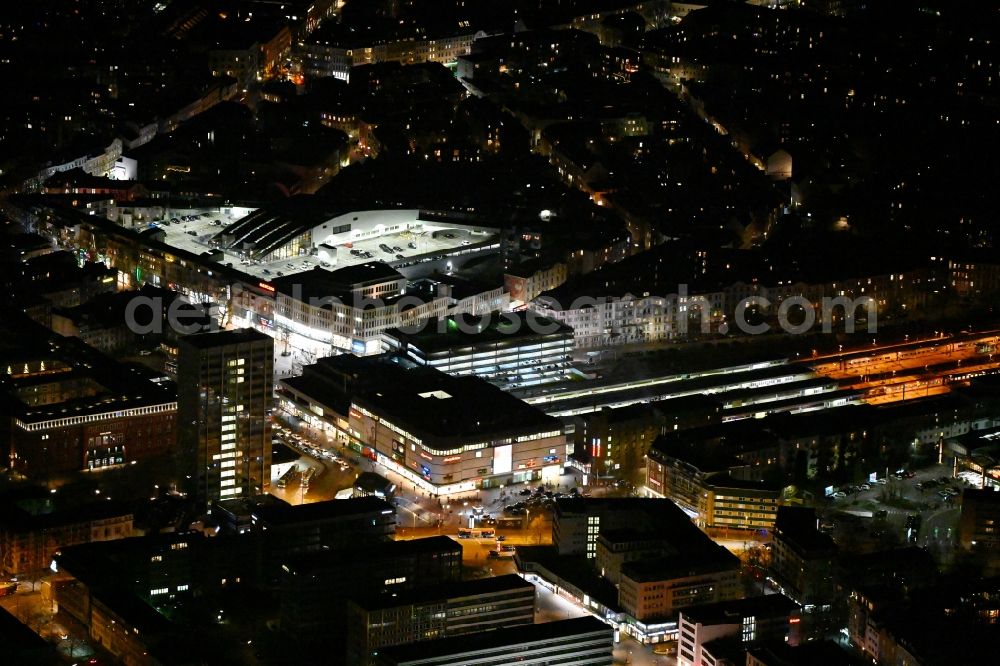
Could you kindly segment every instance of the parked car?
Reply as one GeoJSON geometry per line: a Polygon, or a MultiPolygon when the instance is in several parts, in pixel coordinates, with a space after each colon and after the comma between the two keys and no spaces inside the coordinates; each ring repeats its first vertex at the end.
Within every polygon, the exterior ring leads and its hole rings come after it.
{"type": "Polygon", "coordinates": [[[834,493],[833,493],[832,497],[836,499],[843,499],[847,497],[846,493],[842,491],[838,491],[834,493]]]}

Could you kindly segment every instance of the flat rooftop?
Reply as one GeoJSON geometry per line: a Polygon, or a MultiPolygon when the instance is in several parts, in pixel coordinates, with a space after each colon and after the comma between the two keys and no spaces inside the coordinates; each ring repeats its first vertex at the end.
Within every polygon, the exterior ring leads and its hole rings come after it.
{"type": "Polygon", "coordinates": [[[598,635],[607,637],[609,653],[612,646],[613,631],[610,626],[591,616],[520,626],[434,640],[424,641],[381,649],[380,653],[392,662],[405,663],[415,663],[421,660],[452,655],[456,657],[464,653],[479,653],[490,650],[501,650],[508,647],[528,645],[575,636],[598,635]]]}
{"type": "Polygon", "coordinates": [[[310,270],[271,279],[270,282],[278,292],[301,300],[335,298],[343,300],[353,298],[353,289],[376,283],[405,279],[403,275],[387,264],[379,261],[370,261],[365,263],[332,270],[316,267],[310,270]]]}
{"type": "Polygon", "coordinates": [[[190,346],[200,349],[209,349],[231,345],[244,344],[274,340],[268,336],[254,329],[247,328],[189,335],[181,338],[181,344],[190,346]]]}
{"type": "Polygon", "coordinates": [[[560,322],[538,315],[522,312],[500,313],[496,312],[482,317],[470,316],[461,317],[431,318],[418,332],[409,332],[398,329],[388,329],[385,334],[428,354],[476,346],[536,342],[540,338],[555,338],[564,337],[572,341],[573,329],[560,322]]]}
{"type": "Polygon", "coordinates": [[[155,383],[147,369],[121,363],[90,347],[77,338],[60,336],[20,313],[8,313],[13,319],[7,333],[0,334],[0,409],[24,424],[31,424],[171,403],[177,401],[174,383],[155,383]],[[32,404],[33,388],[44,384],[58,384],[63,398],[57,402],[32,404]]]}
{"type": "Polygon", "coordinates": [[[535,585],[515,574],[441,584],[430,588],[420,588],[399,593],[389,592],[355,597],[352,601],[365,610],[374,610],[453,599],[460,599],[507,592],[519,592],[535,594],[535,585]]]}
{"type": "MultiPolygon", "coordinates": [[[[452,376],[432,368],[420,366],[408,367],[387,357],[358,358],[343,356],[323,358],[314,368],[316,372],[334,378],[350,375],[352,379],[347,387],[351,401],[368,409],[424,440],[424,445],[451,448],[451,443],[474,437],[500,437],[544,431],[563,431],[562,421],[510,395],[481,378],[470,376],[452,376]]],[[[322,393],[308,396],[323,403],[326,395],[322,393]]]]}
{"type": "Polygon", "coordinates": [[[298,505],[292,505],[285,502],[277,503],[271,502],[255,507],[251,512],[256,518],[273,526],[286,525],[341,518],[373,513],[395,513],[393,506],[384,500],[376,497],[362,497],[343,500],[329,500],[298,505]]]}
{"type": "Polygon", "coordinates": [[[815,508],[796,506],[780,506],[777,510],[774,532],[775,537],[790,544],[795,548],[801,551],[826,553],[831,554],[835,552],[836,546],[833,539],[827,534],[818,530],[818,519],[815,508]]]}
{"type": "Polygon", "coordinates": [[[131,517],[134,510],[128,504],[114,500],[98,501],[71,506],[57,507],[46,497],[37,501],[27,500],[20,502],[7,502],[0,506],[0,525],[9,530],[15,532],[42,531],[97,520],[131,517]]]}
{"type": "MultiPolygon", "coordinates": [[[[330,550],[307,553],[293,557],[286,563],[290,571],[301,573],[307,573],[311,571],[332,569],[339,570],[346,566],[356,566],[358,562],[374,561],[406,557],[419,554],[434,553],[455,553],[460,558],[462,550],[461,544],[446,535],[415,539],[386,541],[375,544],[368,544],[344,550],[330,550]]],[[[342,503],[349,500],[334,500],[342,503]]]]}
{"type": "Polygon", "coordinates": [[[779,494],[781,490],[781,485],[777,483],[767,483],[763,481],[738,479],[733,477],[728,473],[724,472],[710,475],[705,480],[705,485],[720,489],[731,489],[745,491],[754,491],[779,494]]]}
{"type": "MultiPolygon", "coordinates": [[[[622,565],[621,572],[622,576],[641,582],[661,581],[728,570],[739,571],[740,559],[722,546],[714,544],[714,549],[705,548],[685,549],[673,555],[662,557],[628,562],[622,565]]],[[[683,546],[683,541],[677,544],[683,546]]]]}
{"type": "Polygon", "coordinates": [[[781,594],[767,595],[686,607],[681,612],[687,620],[706,625],[712,625],[738,623],[745,617],[756,617],[760,619],[782,616],[787,616],[799,609],[799,605],[787,597],[781,594]]]}

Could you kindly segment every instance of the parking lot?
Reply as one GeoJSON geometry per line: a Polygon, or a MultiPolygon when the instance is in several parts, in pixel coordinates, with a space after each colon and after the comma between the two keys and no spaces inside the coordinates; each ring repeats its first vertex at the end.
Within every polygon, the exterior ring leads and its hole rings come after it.
{"type": "MultiPolygon", "coordinates": [[[[237,219],[216,209],[205,209],[197,213],[198,217],[191,219],[191,215],[184,215],[178,214],[166,220],[157,221],[156,224],[166,235],[165,241],[168,245],[197,254],[216,249],[209,245],[209,239],[237,219]]],[[[231,263],[235,267],[240,267],[240,257],[233,253],[225,252],[225,258],[221,263],[231,263]]]]}
{"type": "Polygon", "coordinates": [[[821,527],[837,540],[871,540],[883,545],[908,544],[939,547],[944,554],[954,547],[962,490],[978,486],[964,475],[953,476],[949,466],[935,465],[928,468],[905,473],[899,472],[880,478],[876,482],[846,485],[836,488],[834,494],[827,498],[826,508],[821,513],[821,527]]]}
{"type": "MultiPolygon", "coordinates": [[[[489,236],[473,235],[463,228],[433,232],[427,231],[406,231],[361,240],[337,247],[336,258],[308,254],[253,264],[243,263],[238,254],[224,250],[224,257],[221,262],[261,279],[268,279],[310,270],[320,267],[332,270],[372,261],[379,261],[403,267],[440,259],[443,255],[491,240],[489,236]]],[[[178,214],[170,219],[157,221],[156,225],[166,234],[165,242],[171,246],[197,254],[220,249],[210,244],[211,238],[237,219],[216,209],[206,209],[199,212],[186,215],[178,214]]]]}
{"type": "Polygon", "coordinates": [[[450,252],[468,245],[481,242],[489,238],[484,236],[473,236],[466,231],[457,229],[438,233],[436,237],[430,231],[408,231],[355,241],[350,247],[342,246],[338,247],[338,266],[346,266],[371,260],[383,261],[389,263],[398,261],[406,263],[406,259],[411,259],[419,255],[450,252]]]}
{"type": "Polygon", "coordinates": [[[831,506],[835,508],[847,506],[869,506],[874,510],[904,510],[911,505],[913,510],[940,508],[941,504],[952,502],[961,494],[961,489],[972,487],[970,481],[961,477],[953,478],[949,467],[936,465],[926,469],[910,472],[896,472],[872,482],[853,484],[837,487],[832,497],[831,506]]]}

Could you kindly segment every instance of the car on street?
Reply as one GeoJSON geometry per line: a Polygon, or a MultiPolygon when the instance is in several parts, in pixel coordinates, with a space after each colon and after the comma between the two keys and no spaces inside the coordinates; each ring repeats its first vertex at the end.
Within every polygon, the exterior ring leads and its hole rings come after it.
{"type": "Polygon", "coordinates": [[[835,499],[843,499],[847,497],[846,493],[842,491],[838,491],[833,493],[832,497],[835,499]]]}

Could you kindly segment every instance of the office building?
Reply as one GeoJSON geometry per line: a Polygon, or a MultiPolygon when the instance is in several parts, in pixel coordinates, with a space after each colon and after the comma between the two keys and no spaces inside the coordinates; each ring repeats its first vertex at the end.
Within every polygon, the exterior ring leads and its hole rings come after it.
{"type": "Polygon", "coordinates": [[[961,505],[961,516],[959,522],[958,534],[960,546],[968,550],[996,553],[1000,546],[1000,493],[990,489],[965,489],[962,494],[961,505]]]}
{"type": "Polygon", "coordinates": [[[683,550],[664,557],[629,562],[622,565],[619,589],[619,603],[625,612],[640,622],[669,620],[676,617],[679,611],[693,605],[733,600],[741,596],[740,562],[737,557],[721,546],[713,544],[714,548],[683,550]]]}
{"type": "Polygon", "coordinates": [[[653,497],[664,497],[670,499],[692,516],[699,516],[702,502],[706,479],[716,475],[735,480],[751,479],[754,471],[746,461],[740,459],[739,454],[747,450],[770,450],[777,447],[777,439],[753,422],[734,422],[725,424],[715,424],[693,429],[669,432],[657,438],[647,453],[646,462],[646,494],[653,497]]]}
{"type": "Polygon", "coordinates": [[[255,497],[224,500],[213,503],[211,512],[214,519],[226,534],[254,534],[260,538],[260,562],[266,577],[277,578],[283,565],[291,558],[311,553],[369,546],[390,540],[395,532],[396,515],[392,505],[376,497],[356,497],[345,500],[330,500],[294,505],[268,494],[255,497]]]}
{"type": "Polygon", "coordinates": [[[250,329],[201,334],[184,337],[179,344],[178,380],[179,388],[178,405],[180,428],[180,450],[191,476],[190,491],[201,507],[215,500],[256,495],[264,492],[270,481],[270,458],[271,442],[269,413],[272,406],[273,382],[273,339],[250,329]]]}
{"type": "Polygon", "coordinates": [[[715,666],[717,660],[712,657],[712,646],[726,639],[736,642],[743,648],[766,641],[781,641],[797,644],[797,636],[790,630],[798,621],[797,617],[798,605],[783,595],[768,595],[689,607],[679,613],[678,666],[715,666]]]}
{"type": "Polygon", "coordinates": [[[0,429],[8,459],[4,464],[34,479],[46,481],[56,475],[124,466],[133,462],[163,458],[174,453],[176,444],[177,401],[172,385],[155,381],[158,376],[142,366],[119,363],[73,338],[63,338],[21,315],[12,315],[18,324],[9,329],[10,335],[0,335],[0,403],[4,424],[0,429]]]}
{"type": "Polygon", "coordinates": [[[831,603],[834,594],[833,565],[836,554],[836,546],[830,536],[819,531],[815,508],[783,506],[778,508],[773,534],[769,574],[785,594],[808,609],[812,607],[831,603]]]}
{"type": "Polygon", "coordinates": [[[673,551],[664,535],[629,528],[601,530],[596,543],[596,565],[601,576],[617,587],[621,581],[621,570],[623,565],[629,562],[658,557],[673,551]]]}
{"type": "Polygon", "coordinates": [[[535,586],[519,576],[511,574],[502,576],[453,583],[401,593],[390,592],[356,597],[347,603],[348,664],[375,664],[374,657],[385,647],[534,623],[535,601],[535,586]]]}
{"type": "Polygon", "coordinates": [[[635,536],[647,534],[673,542],[682,543],[689,549],[713,542],[693,524],[686,514],[671,502],[662,499],[640,498],[577,498],[558,498],[555,503],[552,536],[554,545],[560,555],[584,555],[588,558],[596,558],[599,536],[614,530],[632,530],[635,536]]]}
{"type": "Polygon", "coordinates": [[[869,663],[850,653],[832,640],[816,640],[793,646],[783,642],[776,642],[754,647],[747,650],[746,666],[860,666],[869,663]]]}
{"type": "Polygon", "coordinates": [[[74,506],[59,507],[48,497],[6,502],[0,507],[0,574],[13,577],[39,573],[48,568],[56,551],[61,547],[131,537],[133,532],[133,512],[120,502],[100,501],[74,506]]]}
{"type": "Polygon", "coordinates": [[[773,526],[782,495],[781,489],[777,486],[758,481],[736,479],[728,474],[714,474],[703,479],[701,483],[701,492],[699,496],[697,524],[704,529],[745,530],[770,530],[773,526]]]}
{"type": "MultiPolygon", "coordinates": [[[[280,620],[284,630],[306,641],[324,640],[333,632],[343,628],[347,599],[356,595],[403,594],[414,590],[458,582],[462,574],[462,546],[453,539],[443,536],[356,546],[347,541],[339,548],[286,558],[283,564],[280,597],[280,620]]],[[[381,501],[374,497],[354,501],[381,501]]]]}
{"type": "Polygon", "coordinates": [[[485,663],[495,666],[517,666],[542,663],[552,666],[606,666],[612,663],[613,631],[610,626],[593,617],[578,618],[472,634],[392,647],[379,652],[378,666],[462,666],[485,663]]]}

